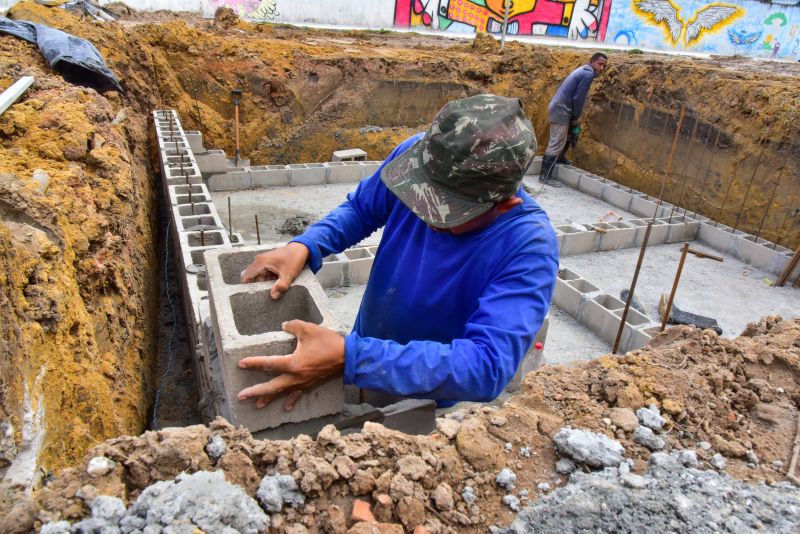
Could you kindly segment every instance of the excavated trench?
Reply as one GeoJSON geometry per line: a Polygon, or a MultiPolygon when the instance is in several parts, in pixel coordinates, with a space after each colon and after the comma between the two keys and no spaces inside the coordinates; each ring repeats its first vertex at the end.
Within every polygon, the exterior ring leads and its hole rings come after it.
{"type": "MultiPolygon", "coordinates": [[[[327,161],[334,149],[361,147],[375,160],[384,157],[398,142],[424,128],[437,110],[448,100],[486,91],[521,98],[538,134],[541,154],[548,135],[546,104],[565,74],[586,59],[583,52],[509,43],[504,54],[483,37],[470,44],[421,36],[304,30],[252,25],[237,21],[173,20],[161,23],[139,22],[134,13],[119,23],[92,25],[62,11],[23,2],[10,10],[10,17],[43,22],[85,38],[97,45],[126,88],[123,95],[74,88],[49,71],[34,47],[0,35],[1,87],[8,87],[18,75],[35,74],[38,82],[17,106],[0,117],[0,171],[26,183],[21,189],[10,177],[0,191],[0,200],[21,214],[10,216],[4,208],[0,236],[5,276],[3,293],[1,409],[14,430],[4,453],[10,462],[25,446],[22,428],[27,414],[43,410],[43,436],[37,469],[40,475],[74,465],[89,447],[110,437],[141,432],[148,426],[186,425],[199,421],[193,373],[172,265],[164,262],[163,219],[157,215],[158,182],[148,115],[155,108],[176,108],[186,127],[202,131],[206,145],[233,153],[231,89],[243,89],[242,152],[256,164],[327,161]],[[37,167],[52,174],[51,197],[43,204],[27,179],[37,167]],[[14,226],[27,216],[65,240],[61,243],[33,231],[22,241],[14,226]],[[158,415],[153,421],[153,402],[160,383],[158,415]],[[36,378],[47,368],[45,384],[36,378]]],[[[703,60],[611,53],[609,71],[595,82],[585,116],[586,131],[573,157],[578,166],[654,195],[663,190],[665,199],[792,248],[800,244],[800,219],[797,214],[800,161],[797,113],[800,106],[799,67],[717,59],[703,60]]]]}

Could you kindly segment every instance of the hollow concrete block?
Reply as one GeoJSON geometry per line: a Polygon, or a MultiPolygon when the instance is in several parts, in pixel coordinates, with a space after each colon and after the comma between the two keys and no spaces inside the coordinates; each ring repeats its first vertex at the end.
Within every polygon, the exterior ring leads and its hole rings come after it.
{"type": "Polygon", "coordinates": [[[292,164],[288,165],[290,172],[290,185],[293,186],[319,185],[325,183],[327,168],[321,163],[310,163],[306,164],[292,164]]]}
{"type": "Polygon", "coordinates": [[[578,169],[574,167],[566,165],[556,165],[555,177],[561,182],[572,187],[576,188],[581,177],[582,172],[578,169]]]}
{"type": "Polygon", "coordinates": [[[715,226],[709,223],[701,223],[697,235],[697,239],[708,246],[720,252],[727,253],[731,248],[735,237],[730,228],[723,225],[715,226]]]}
{"type": "Polygon", "coordinates": [[[342,253],[347,259],[347,280],[350,285],[360,285],[368,282],[373,262],[374,262],[374,257],[366,247],[356,247],[346,250],[342,253]]]}
{"type": "Polygon", "coordinates": [[[381,161],[366,161],[360,162],[361,172],[361,180],[372,176],[376,172],[377,172],[383,162],[381,161]]]}
{"type": "Polygon", "coordinates": [[[607,251],[634,247],[637,235],[637,229],[630,225],[615,223],[599,223],[594,226],[602,226],[606,231],[600,234],[598,245],[598,250],[607,251]]]}
{"type": "Polygon", "coordinates": [[[539,367],[542,363],[543,351],[546,350],[547,340],[547,334],[549,327],[549,313],[544,319],[542,325],[536,334],[531,345],[522,359],[515,374],[512,379],[507,385],[505,391],[512,393],[518,390],[521,384],[521,380],[525,375],[539,367]],[[535,347],[538,342],[544,346],[543,350],[538,350],[535,347]]]}
{"type": "Polygon", "coordinates": [[[362,161],[366,160],[367,156],[367,152],[362,149],[358,148],[349,149],[334,151],[332,155],[332,162],[349,161],[362,161]]]}
{"type": "Polygon", "coordinates": [[[193,153],[200,153],[205,151],[205,148],[203,146],[202,134],[198,131],[185,131],[184,133],[189,145],[189,147],[193,153]]]}
{"type": "Polygon", "coordinates": [[[681,217],[678,222],[670,227],[667,242],[671,243],[693,241],[695,240],[701,223],[686,217],[681,217]]]}
{"type": "Polygon", "coordinates": [[[615,340],[618,327],[621,319],[614,312],[624,308],[624,303],[618,299],[610,295],[604,293],[595,296],[587,300],[581,308],[578,320],[597,335],[606,341],[611,343],[615,340]]]}
{"type": "Polygon", "coordinates": [[[245,170],[226,172],[222,174],[213,174],[208,177],[207,184],[209,191],[215,191],[245,190],[252,188],[252,178],[250,172],[245,170]]]}
{"type": "Polygon", "coordinates": [[[736,235],[733,239],[730,249],[737,258],[756,267],[772,272],[770,269],[775,263],[776,258],[780,253],[769,246],[771,243],[765,240],[761,239],[756,240],[755,236],[749,235],[736,235]]]}
{"type": "Polygon", "coordinates": [[[227,172],[228,168],[226,155],[224,151],[220,150],[209,150],[207,151],[194,153],[194,157],[197,163],[199,170],[204,174],[219,174],[227,172]]]}
{"type": "Polygon", "coordinates": [[[360,165],[346,164],[347,163],[352,163],[354,162],[342,161],[335,161],[331,162],[325,163],[327,170],[327,182],[332,184],[337,183],[348,183],[359,182],[362,178],[362,169],[360,165]]]}
{"type": "Polygon", "coordinates": [[[573,255],[586,253],[596,251],[599,242],[600,234],[594,231],[583,230],[570,225],[557,226],[557,229],[563,233],[563,238],[562,247],[560,250],[560,255],[573,255]]]}
{"type": "Polygon", "coordinates": [[[290,185],[290,172],[287,166],[281,165],[266,165],[262,166],[251,167],[250,171],[252,187],[256,188],[271,187],[281,187],[290,185]]]}
{"type": "Polygon", "coordinates": [[[239,370],[238,361],[247,356],[291,354],[296,346],[296,338],[281,330],[281,323],[288,320],[301,319],[335,330],[342,330],[329,313],[326,294],[309,269],[304,269],[280,300],[272,300],[268,294],[273,282],[242,284],[238,280],[242,269],[254,259],[257,254],[276,248],[281,245],[273,244],[225,251],[209,251],[206,255],[213,327],[219,354],[221,371],[231,422],[236,425],[243,425],[252,431],[273,428],[285,423],[293,423],[341,412],[344,406],[344,391],[341,377],[326,382],[306,392],[291,412],[285,412],[282,405],[285,395],[278,398],[263,410],[255,409],[255,400],[240,402],[235,396],[244,388],[270,380],[274,375],[267,373],[239,370]]]}
{"type": "Polygon", "coordinates": [[[630,204],[633,196],[628,191],[617,184],[610,184],[606,183],[603,187],[601,197],[604,201],[614,206],[624,210],[629,211],[630,204]]]}
{"type": "Polygon", "coordinates": [[[532,161],[525,173],[525,175],[539,175],[541,171],[542,158],[537,156],[532,161]]]}
{"type": "Polygon", "coordinates": [[[191,197],[191,202],[197,203],[210,202],[210,195],[206,185],[202,183],[190,185],[182,184],[168,186],[167,193],[169,197],[169,201],[171,205],[186,204],[190,204],[190,195],[191,197]]]}
{"type": "Polygon", "coordinates": [[[237,247],[244,246],[245,244],[243,237],[241,233],[235,232],[229,236],[230,242],[233,247],[237,247]]]}
{"type": "Polygon", "coordinates": [[[652,218],[656,210],[657,202],[658,201],[646,195],[643,194],[639,195],[633,195],[628,210],[629,211],[640,217],[648,218],[652,218]]]}
{"type": "Polygon", "coordinates": [[[594,178],[587,174],[581,176],[577,187],[579,191],[594,197],[599,198],[601,197],[604,183],[594,178]]]}
{"type": "Polygon", "coordinates": [[[343,254],[337,254],[324,257],[321,269],[315,275],[323,288],[328,289],[336,288],[345,285],[346,281],[347,268],[347,257],[343,254]]]}

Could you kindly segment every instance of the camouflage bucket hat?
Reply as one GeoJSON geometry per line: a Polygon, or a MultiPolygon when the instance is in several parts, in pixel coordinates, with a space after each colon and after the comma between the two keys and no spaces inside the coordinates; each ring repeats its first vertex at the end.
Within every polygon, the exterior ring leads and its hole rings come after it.
{"type": "Polygon", "coordinates": [[[485,94],[449,102],[438,112],[424,137],[385,166],[381,173],[381,180],[409,209],[429,225],[440,228],[451,228],[464,223],[490,210],[495,203],[511,197],[517,192],[524,174],[535,155],[536,139],[532,125],[525,115],[518,99],[485,94]]]}

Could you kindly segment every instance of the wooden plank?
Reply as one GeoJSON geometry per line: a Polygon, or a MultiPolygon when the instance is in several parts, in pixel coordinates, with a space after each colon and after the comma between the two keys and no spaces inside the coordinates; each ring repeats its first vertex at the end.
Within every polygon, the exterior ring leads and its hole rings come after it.
{"type": "Polygon", "coordinates": [[[34,76],[25,76],[21,78],[0,95],[0,115],[6,111],[11,105],[15,103],[28,88],[34,83],[34,76]]]}

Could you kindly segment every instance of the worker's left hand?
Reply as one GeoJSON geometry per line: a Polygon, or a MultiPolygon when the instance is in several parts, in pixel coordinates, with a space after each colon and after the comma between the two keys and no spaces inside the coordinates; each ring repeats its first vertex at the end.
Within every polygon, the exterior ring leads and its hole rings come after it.
{"type": "Polygon", "coordinates": [[[579,137],[582,131],[580,124],[575,124],[570,127],[569,134],[575,137],[575,138],[579,137]]]}
{"type": "Polygon", "coordinates": [[[345,339],[340,334],[312,323],[299,320],[283,322],[282,329],[297,338],[297,345],[293,354],[273,356],[258,356],[243,358],[238,364],[240,369],[258,370],[279,375],[269,381],[246,388],[239,392],[237,400],[242,401],[256,397],[256,408],[261,409],[283,393],[290,392],[284,404],[285,411],[291,411],[303,393],[317,383],[342,373],[345,361],[345,339]]]}

